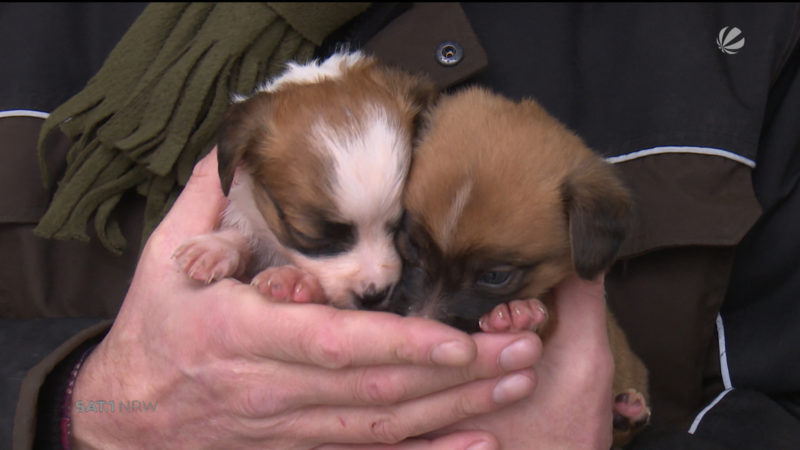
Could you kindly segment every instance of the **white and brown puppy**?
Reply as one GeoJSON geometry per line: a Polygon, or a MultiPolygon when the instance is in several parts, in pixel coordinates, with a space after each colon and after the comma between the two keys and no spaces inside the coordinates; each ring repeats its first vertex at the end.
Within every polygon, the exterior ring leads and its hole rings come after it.
{"type": "MultiPolygon", "coordinates": [[[[631,206],[628,193],[614,173],[612,167],[585,146],[583,142],[533,101],[515,102],[477,87],[440,98],[439,103],[429,112],[416,147],[405,194],[406,215],[396,240],[404,263],[403,276],[391,298],[377,307],[406,315],[416,315],[436,319],[468,331],[477,331],[480,319],[499,307],[518,299],[541,298],[550,316],[541,333],[544,340],[557,324],[556,308],[547,292],[573,272],[588,280],[600,275],[612,263],[625,236],[627,217],[631,206]]],[[[609,334],[615,359],[615,442],[622,443],[632,431],[647,422],[650,413],[646,405],[647,379],[645,367],[629,348],[624,336],[609,314],[609,334]]],[[[497,331],[486,325],[483,331],[497,331]]]]}
{"type": "Polygon", "coordinates": [[[330,304],[343,308],[355,308],[383,300],[400,277],[401,263],[392,240],[402,215],[402,192],[408,171],[416,117],[435,93],[430,81],[385,66],[359,52],[339,52],[321,62],[289,65],[285,73],[258,89],[250,98],[239,98],[227,112],[218,135],[219,176],[229,203],[218,231],[192,239],[179,248],[174,256],[181,268],[194,279],[207,282],[230,276],[249,279],[263,292],[275,294],[276,280],[283,284],[286,300],[304,301],[301,287],[318,282],[330,304]]]}

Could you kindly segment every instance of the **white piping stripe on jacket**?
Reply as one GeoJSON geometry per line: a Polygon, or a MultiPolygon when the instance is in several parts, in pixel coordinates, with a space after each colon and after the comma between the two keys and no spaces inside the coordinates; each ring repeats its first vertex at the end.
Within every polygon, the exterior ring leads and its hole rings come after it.
{"type": "Polygon", "coordinates": [[[755,161],[737,154],[730,151],[712,148],[687,146],[661,146],[637,151],[622,155],[607,157],[606,161],[614,164],[653,155],[662,154],[679,153],[698,154],[723,157],[740,163],[752,168],[756,166],[755,161]]]}
{"type": "Polygon", "coordinates": [[[49,117],[49,113],[45,112],[30,110],[8,110],[4,111],[0,111],[0,118],[13,117],[32,117],[45,119],[49,117]]]}
{"type": "Polygon", "coordinates": [[[730,392],[734,389],[732,385],[727,359],[726,345],[724,327],[721,315],[718,314],[716,321],[718,335],[720,362],[720,366],[723,383],[725,390],[720,393],[717,397],[698,414],[692,424],[689,430],[689,434],[694,434],[699,426],[704,416],[730,392]]]}

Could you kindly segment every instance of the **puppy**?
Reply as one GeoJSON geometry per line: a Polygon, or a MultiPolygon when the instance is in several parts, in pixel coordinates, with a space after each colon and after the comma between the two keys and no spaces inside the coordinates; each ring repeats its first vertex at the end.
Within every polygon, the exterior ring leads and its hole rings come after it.
{"type": "Polygon", "coordinates": [[[236,98],[226,114],[218,134],[218,163],[222,189],[230,200],[218,231],[186,241],[173,255],[181,269],[197,281],[208,282],[230,276],[250,280],[263,293],[284,298],[278,300],[308,301],[309,290],[320,286],[327,301],[340,308],[356,308],[383,300],[400,277],[401,263],[392,240],[402,215],[402,191],[409,167],[416,118],[436,92],[429,80],[386,67],[359,52],[338,52],[322,62],[290,65],[282,75],[260,87],[250,98],[236,98]]]}
{"type": "MultiPolygon", "coordinates": [[[[406,215],[397,236],[397,245],[404,264],[402,278],[391,297],[375,306],[379,309],[436,319],[468,331],[477,331],[480,323],[485,331],[495,331],[492,314],[509,313],[508,305],[516,299],[541,298],[550,317],[540,333],[545,340],[557,324],[556,309],[548,292],[571,273],[591,280],[610,266],[625,235],[627,215],[631,206],[628,193],[614,173],[612,167],[585,146],[582,141],[532,101],[514,102],[479,88],[471,88],[443,98],[428,114],[415,152],[405,192],[406,215]]],[[[632,352],[619,328],[608,314],[609,335],[615,357],[615,444],[622,444],[649,419],[646,368],[632,352]]]]}

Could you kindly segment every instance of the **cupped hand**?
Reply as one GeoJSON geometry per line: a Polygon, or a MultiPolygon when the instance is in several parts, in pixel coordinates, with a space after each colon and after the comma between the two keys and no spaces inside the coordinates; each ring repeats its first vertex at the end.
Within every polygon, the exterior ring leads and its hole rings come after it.
{"type": "Polygon", "coordinates": [[[266,302],[254,287],[229,279],[206,285],[187,278],[169,258],[185,239],[213,230],[225,205],[217,174],[215,150],[197,166],[181,196],[146,244],[126,298],[111,330],[82,366],[73,392],[73,401],[149,402],[154,408],[146,411],[72,412],[72,440],[75,448],[270,448],[293,449],[366,444],[397,444],[399,448],[466,448],[474,444],[497,449],[497,440],[491,433],[464,428],[429,439],[409,439],[477,415],[489,413],[531,394],[538,379],[531,368],[540,356],[541,342],[533,333],[470,336],[436,322],[418,318],[404,318],[387,313],[338,310],[325,305],[266,302]]]}
{"type": "MultiPolygon", "coordinates": [[[[561,283],[554,290],[554,302],[558,322],[553,332],[545,341],[541,358],[535,366],[537,385],[533,394],[519,402],[492,413],[469,419],[443,430],[449,432],[455,429],[479,429],[491,432],[497,437],[503,449],[610,449],[612,441],[612,386],[614,367],[606,326],[605,296],[603,278],[587,281],[574,276],[561,283]]],[[[541,306],[537,300],[530,300],[529,310],[538,312],[541,306]]]]}

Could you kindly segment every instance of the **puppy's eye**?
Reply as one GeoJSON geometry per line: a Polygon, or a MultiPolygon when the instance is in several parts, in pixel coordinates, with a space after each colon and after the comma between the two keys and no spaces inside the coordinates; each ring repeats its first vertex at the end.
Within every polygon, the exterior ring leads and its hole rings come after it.
{"type": "Polygon", "coordinates": [[[416,247],[410,237],[408,232],[401,228],[395,233],[395,244],[400,256],[407,260],[414,260],[418,259],[418,252],[416,247]]]}
{"type": "Polygon", "coordinates": [[[332,256],[343,253],[350,250],[355,242],[355,230],[353,226],[349,224],[323,221],[318,224],[318,228],[321,233],[321,236],[309,236],[292,227],[287,227],[294,240],[294,248],[305,255],[313,257],[318,256],[332,256]]]}
{"type": "Polygon", "coordinates": [[[490,288],[501,288],[507,286],[513,279],[518,270],[510,268],[505,269],[495,269],[484,272],[479,276],[476,282],[479,286],[490,288]]]}
{"type": "Polygon", "coordinates": [[[391,235],[396,235],[401,229],[403,224],[402,222],[402,218],[397,220],[389,222],[385,225],[385,227],[386,231],[391,235]]]}

